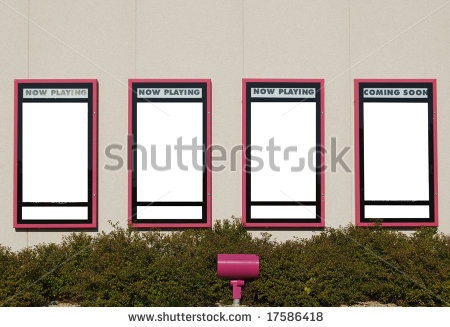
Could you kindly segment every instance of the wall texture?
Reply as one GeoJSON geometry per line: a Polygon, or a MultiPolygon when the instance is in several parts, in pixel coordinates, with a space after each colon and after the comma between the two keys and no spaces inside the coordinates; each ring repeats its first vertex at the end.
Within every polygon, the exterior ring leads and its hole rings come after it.
{"type": "MultiPolygon", "coordinates": [[[[358,78],[436,78],[438,97],[439,230],[450,234],[450,168],[450,150],[447,145],[450,127],[450,0],[379,0],[326,1],[322,0],[244,0],[152,1],[136,0],[61,1],[0,0],[0,68],[0,243],[16,249],[42,242],[58,242],[67,231],[14,230],[12,226],[13,196],[13,113],[14,103],[13,80],[17,78],[97,78],[99,86],[99,230],[111,230],[110,221],[125,227],[127,220],[127,167],[117,171],[106,170],[105,146],[112,143],[123,145],[122,157],[126,157],[127,121],[127,78],[211,78],[213,94],[213,143],[229,149],[241,143],[241,78],[325,78],[325,122],[326,144],[330,149],[332,138],[336,139],[338,152],[345,147],[352,148],[343,158],[353,172],[353,79],[358,78]]],[[[354,174],[338,166],[336,171],[326,171],[326,226],[332,227],[354,223],[354,174]]],[[[236,162],[237,170],[232,172],[229,160],[225,171],[213,173],[213,221],[241,215],[241,155],[236,162]]],[[[295,230],[270,231],[277,240],[309,236],[315,231],[295,230]]],[[[327,155],[327,166],[332,163],[327,155]]]]}

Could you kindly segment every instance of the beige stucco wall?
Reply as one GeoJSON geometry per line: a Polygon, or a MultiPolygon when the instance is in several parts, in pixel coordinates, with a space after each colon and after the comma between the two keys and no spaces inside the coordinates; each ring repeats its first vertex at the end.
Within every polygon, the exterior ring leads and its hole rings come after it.
{"type": "MultiPolygon", "coordinates": [[[[437,78],[438,106],[439,203],[440,231],[450,234],[450,204],[448,200],[450,189],[450,150],[447,146],[450,126],[450,3],[445,0],[378,0],[321,1],[317,0],[199,0],[195,1],[171,0],[99,0],[95,1],[43,0],[2,0],[0,4],[0,101],[0,243],[16,249],[42,242],[58,242],[67,231],[15,231],[12,226],[13,152],[13,78],[96,78],[99,82],[99,230],[111,230],[108,220],[127,226],[127,168],[117,171],[103,169],[109,159],[104,154],[105,147],[112,143],[122,144],[124,158],[127,133],[127,78],[211,78],[213,94],[213,142],[229,149],[241,143],[241,78],[325,78],[325,120],[326,146],[330,147],[332,136],[337,139],[338,148],[353,147],[353,78],[437,78]]],[[[340,168],[336,172],[326,171],[326,226],[333,227],[354,223],[354,176],[340,168]]],[[[241,216],[241,172],[228,169],[213,174],[213,220],[241,216]]],[[[270,230],[277,240],[309,236],[314,232],[302,230],[270,230]]],[[[353,149],[345,157],[345,161],[353,171],[353,149]]],[[[330,155],[326,161],[330,167],[330,155]]]]}

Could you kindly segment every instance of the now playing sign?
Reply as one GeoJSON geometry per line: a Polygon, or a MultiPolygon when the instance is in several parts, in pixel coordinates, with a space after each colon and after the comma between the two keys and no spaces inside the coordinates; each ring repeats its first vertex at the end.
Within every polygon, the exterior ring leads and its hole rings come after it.
{"type": "Polygon", "coordinates": [[[242,176],[243,194],[243,225],[250,227],[281,227],[285,228],[312,227],[324,227],[324,150],[324,131],[323,80],[279,80],[243,79],[243,142],[244,146],[243,163],[245,169],[242,176]]]}
{"type": "Polygon", "coordinates": [[[97,222],[97,80],[15,80],[15,118],[14,175],[14,228],[96,228],[97,222]]]}
{"type": "Polygon", "coordinates": [[[129,174],[129,225],[137,227],[177,228],[175,227],[209,227],[211,223],[211,210],[212,190],[210,165],[211,161],[211,80],[155,80],[151,79],[139,80],[129,80],[129,135],[133,135],[128,147],[129,162],[133,163],[129,174]]]}

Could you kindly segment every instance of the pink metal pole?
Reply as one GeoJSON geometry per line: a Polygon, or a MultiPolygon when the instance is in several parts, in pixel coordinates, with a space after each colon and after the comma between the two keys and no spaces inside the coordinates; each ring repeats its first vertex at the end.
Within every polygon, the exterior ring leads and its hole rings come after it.
{"type": "Polygon", "coordinates": [[[232,280],[231,279],[230,284],[232,287],[232,293],[233,301],[233,305],[238,305],[240,304],[240,300],[242,296],[242,287],[244,286],[245,282],[244,280],[232,280]]]}

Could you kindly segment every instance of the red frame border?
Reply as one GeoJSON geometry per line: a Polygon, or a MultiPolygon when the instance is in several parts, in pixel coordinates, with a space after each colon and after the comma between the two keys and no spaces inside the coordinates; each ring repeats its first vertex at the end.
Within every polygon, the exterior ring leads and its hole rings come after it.
{"type": "MultiPolygon", "coordinates": [[[[246,126],[247,122],[246,117],[246,104],[247,100],[246,95],[246,84],[253,82],[298,83],[319,83],[321,92],[320,91],[321,108],[320,123],[321,143],[320,145],[324,150],[325,146],[325,110],[324,83],[324,79],[275,79],[253,78],[243,78],[242,82],[242,162],[242,224],[246,227],[258,227],[289,228],[321,228],[325,226],[325,172],[322,168],[321,175],[321,188],[320,192],[321,196],[321,222],[317,223],[279,223],[269,222],[265,223],[255,222],[246,222],[246,176],[245,172],[246,164],[246,153],[245,149],[246,143],[246,126]]],[[[325,151],[321,151],[321,155],[322,167],[325,167],[325,151]]]]}
{"type": "Polygon", "coordinates": [[[98,81],[95,79],[15,79],[14,82],[14,171],[13,175],[14,181],[13,190],[13,227],[17,229],[65,229],[69,228],[74,229],[86,229],[97,228],[98,200],[98,134],[98,81]],[[92,84],[92,108],[93,112],[92,119],[92,197],[92,222],[84,224],[75,224],[71,223],[63,224],[19,224],[17,220],[17,178],[18,174],[17,170],[18,148],[18,85],[21,83],[35,84],[44,83],[46,84],[51,83],[87,83],[92,84]]]}
{"type": "Polygon", "coordinates": [[[166,229],[183,228],[210,228],[212,219],[212,173],[210,168],[211,163],[212,125],[212,102],[211,79],[128,79],[128,136],[127,140],[128,170],[128,226],[136,228],[162,228],[166,229]],[[206,223],[168,223],[164,224],[160,223],[133,223],[132,220],[132,130],[132,94],[133,90],[132,85],[134,83],[206,83],[207,93],[207,98],[206,103],[207,107],[206,130],[206,173],[207,183],[206,223]]]}
{"type": "Polygon", "coordinates": [[[357,226],[366,227],[377,225],[375,223],[365,222],[361,222],[360,210],[360,191],[359,187],[360,183],[360,168],[359,151],[360,147],[359,132],[359,83],[431,83],[433,90],[433,135],[434,167],[434,213],[435,217],[434,222],[418,222],[420,223],[408,222],[403,223],[395,222],[381,222],[381,226],[386,227],[418,227],[423,226],[438,227],[438,181],[437,128],[437,100],[436,79],[354,79],[354,118],[355,164],[355,218],[357,226]]]}

